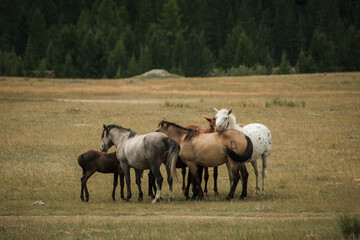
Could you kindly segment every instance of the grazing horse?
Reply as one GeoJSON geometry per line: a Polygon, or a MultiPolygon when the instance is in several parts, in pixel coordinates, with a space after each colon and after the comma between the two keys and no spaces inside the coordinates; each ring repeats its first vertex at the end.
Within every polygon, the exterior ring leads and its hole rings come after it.
{"type": "Polygon", "coordinates": [[[269,156],[271,151],[272,141],[272,137],[271,133],[267,127],[263,125],[258,123],[248,124],[241,128],[236,122],[236,117],[232,113],[232,109],[229,110],[225,109],[218,110],[215,108],[213,109],[217,112],[216,117],[216,131],[220,132],[227,129],[234,129],[240,131],[246,135],[249,136],[253,144],[253,153],[249,161],[253,166],[256,178],[256,185],[255,194],[258,194],[260,190],[259,183],[259,173],[257,164],[257,160],[261,155],[262,159],[262,189],[261,193],[264,194],[266,193],[265,186],[266,170],[269,156]]]}
{"type": "MultiPolygon", "coordinates": [[[[183,162],[188,166],[192,176],[195,187],[195,193],[200,200],[203,196],[198,173],[197,166],[212,167],[219,166],[229,161],[233,177],[233,182],[229,193],[226,199],[230,200],[234,197],[234,193],[237,185],[240,178],[239,174],[239,170],[241,171],[243,178],[243,190],[240,198],[246,197],[247,179],[248,174],[244,163],[252,155],[252,144],[250,139],[241,132],[233,130],[229,130],[221,132],[209,133],[203,134],[196,130],[185,128],[176,124],[162,120],[158,125],[157,132],[162,132],[164,133],[179,143],[181,148],[179,155],[182,162],[183,162]]],[[[176,170],[175,165],[177,159],[172,159],[171,166],[171,173],[173,177],[176,177],[176,170]]],[[[184,194],[188,196],[188,192],[184,194]]]]}
{"type": "MultiPolygon", "coordinates": [[[[211,133],[215,132],[216,122],[215,117],[211,118],[203,117],[209,122],[209,126],[206,129],[199,125],[195,125],[193,124],[185,126],[185,128],[187,128],[197,130],[201,133],[211,133]]],[[[204,191],[204,196],[207,196],[207,191],[208,193],[207,186],[208,180],[209,178],[208,167],[204,167],[204,178],[205,182],[204,191]]],[[[214,167],[214,171],[213,175],[214,181],[214,189],[215,195],[218,195],[217,183],[218,171],[218,167],[214,167]]],[[[183,189],[184,191],[185,180],[186,168],[183,168],[182,172],[183,176],[183,189]]],[[[200,180],[201,182],[202,174],[202,169],[200,169],[200,180]]],[[[188,183],[187,188],[189,188],[189,183],[190,181],[188,179],[188,183]]],[[[191,177],[190,173],[188,176],[191,177]]]]}
{"type": "Polygon", "coordinates": [[[136,181],[139,182],[139,200],[142,201],[142,195],[140,177],[144,169],[151,169],[151,171],[155,177],[157,184],[157,190],[155,198],[152,203],[160,202],[163,178],[161,174],[160,167],[161,163],[165,163],[168,176],[167,179],[170,191],[169,197],[169,201],[171,201],[173,197],[172,184],[173,180],[170,173],[170,162],[176,162],[179,154],[180,148],[179,144],[175,141],[162,133],[155,132],[142,135],[139,135],[131,130],[117,125],[103,125],[101,152],[102,151],[106,152],[111,146],[115,145],[117,149],[116,152],[117,159],[120,161],[120,165],[124,172],[127,188],[127,196],[124,201],[128,201],[131,197],[130,176],[130,167],[134,167],[137,177],[136,181]]]}
{"type": "Polygon", "coordinates": [[[112,197],[115,202],[115,191],[117,186],[117,182],[118,174],[120,179],[121,193],[121,198],[124,199],[124,195],[123,191],[124,185],[124,174],[120,166],[120,164],[116,157],[116,153],[105,153],[93,150],[89,150],[78,157],[78,165],[82,168],[83,172],[83,176],[81,178],[81,193],[80,197],[82,201],[85,201],[84,196],[84,192],[85,190],[86,202],[90,201],[89,200],[89,195],[86,183],[89,178],[96,172],[107,173],[114,173],[114,177],[112,197]]]}

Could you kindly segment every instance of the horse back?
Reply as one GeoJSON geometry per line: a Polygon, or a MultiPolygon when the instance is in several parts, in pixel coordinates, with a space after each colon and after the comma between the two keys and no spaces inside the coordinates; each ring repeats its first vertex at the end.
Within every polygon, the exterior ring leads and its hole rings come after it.
{"type": "Polygon", "coordinates": [[[86,170],[92,170],[97,171],[103,173],[119,173],[119,166],[120,166],[116,156],[116,152],[110,153],[105,153],[98,151],[94,150],[90,150],[78,156],[78,162],[81,167],[86,170]]]}

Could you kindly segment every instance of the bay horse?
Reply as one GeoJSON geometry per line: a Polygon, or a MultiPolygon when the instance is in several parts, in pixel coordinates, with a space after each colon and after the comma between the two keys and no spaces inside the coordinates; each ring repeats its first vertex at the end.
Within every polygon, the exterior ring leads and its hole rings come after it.
{"type": "Polygon", "coordinates": [[[118,175],[120,179],[121,193],[120,195],[122,199],[124,199],[124,195],[123,191],[124,187],[124,174],[117,159],[115,152],[111,153],[105,153],[93,150],[90,150],[78,156],[78,165],[82,168],[83,172],[83,176],[81,178],[81,192],[80,197],[82,201],[89,202],[89,193],[86,185],[87,181],[95,172],[106,173],[114,173],[113,189],[112,194],[112,198],[115,202],[115,191],[117,186],[118,180],[118,175]],[[85,201],[84,197],[84,190],[86,199],[85,201]]]}
{"type": "MultiPolygon", "coordinates": [[[[169,198],[170,202],[173,198],[172,184],[173,180],[170,171],[170,162],[176,162],[179,155],[180,147],[178,143],[163,133],[156,132],[140,135],[130,129],[124,128],[121,126],[112,124],[107,126],[103,124],[102,140],[101,151],[106,152],[111,146],[115,145],[116,149],[116,155],[125,176],[127,188],[127,195],[124,201],[129,201],[131,197],[130,176],[130,167],[134,168],[137,176],[141,176],[143,170],[150,169],[156,180],[157,186],[157,190],[155,198],[151,203],[156,203],[160,201],[163,178],[161,174],[160,167],[163,162],[166,166],[166,170],[168,175],[167,179],[170,191],[169,198]]],[[[139,200],[142,200],[142,194],[140,178],[136,177],[139,182],[139,200]]]]}
{"type": "Polygon", "coordinates": [[[234,129],[239,131],[243,133],[248,136],[251,140],[253,144],[253,153],[250,159],[248,160],[253,166],[256,178],[256,185],[255,194],[259,194],[260,189],[259,184],[259,173],[257,163],[257,159],[262,156],[262,189],[261,194],[266,194],[265,186],[266,170],[269,157],[271,152],[272,140],[272,136],[270,131],[265,125],[258,123],[248,124],[241,128],[236,122],[236,116],[232,113],[232,109],[228,110],[224,108],[225,109],[217,110],[215,107],[214,109],[217,113],[215,117],[216,119],[216,131],[220,132],[229,129],[234,129]]]}
{"type": "MultiPolygon", "coordinates": [[[[209,123],[208,129],[198,125],[193,124],[185,126],[185,128],[187,128],[197,130],[201,133],[212,133],[216,131],[216,121],[215,117],[211,118],[204,117],[209,123]]],[[[209,179],[208,167],[204,167],[204,178],[205,182],[204,189],[204,196],[207,196],[208,189],[207,188],[208,179],[209,179]]],[[[214,167],[213,175],[214,181],[214,189],[215,195],[218,195],[217,181],[218,173],[218,167],[214,167]]],[[[186,168],[182,168],[183,182],[183,190],[184,192],[186,168]]],[[[200,176],[199,175],[201,181],[202,175],[202,170],[201,168],[199,172],[200,176]]],[[[189,188],[189,184],[190,182],[188,179],[187,189],[189,188]]],[[[192,175],[190,174],[187,176],[189,177],[192,175]]]]}
{"type": "MultiPolygon", "coordinates": [[[[211,167],[216,167],[228,162],[233,176],[233,180],[230,191],[226,198],[228,200],[233,199],[236,187],[240,178],[239,171],[240,170],[243,177],[243,186],[241,198],[245,198],[247,191],[247,180],[248,174],[245,165],[243,163],[249,159],[252,153],[252,144],[250,139],[241,132],[233,130],[227,130],[222,132],[208,133],[204,134],[196,130],[185,128],[174,123],[169,122],[164,119],[158,125],[158,129],[155,131],[164,133],[179,143],[181,148],[179,154],[181,161],[185,163],[188,166],[193,178],[193,182],[195,186],[195,193],[197,194],[197,198],[202,199],[203,195],[197,170],[198,166],[211,167]]],[[[176,159],[171,159],[171,173],[173,177],[176,177],[176,159]]]]}

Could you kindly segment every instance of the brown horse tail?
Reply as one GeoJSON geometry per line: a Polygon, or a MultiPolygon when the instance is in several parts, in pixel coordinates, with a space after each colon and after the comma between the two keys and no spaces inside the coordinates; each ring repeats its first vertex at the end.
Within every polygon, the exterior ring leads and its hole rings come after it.
{"type": "Polygon", "coordinates": [[[168,146],[168,149],[166,163],[166,168],[170,170],[171,176],[174,180],[174,178],[177,179],[177,173],[176,168],[178,157],[179,159],[180,146],[176,141],[168,137],[164,139],[164,140],[168,146]]]}
{"type": "Polygon", "coordinates": [[[229,157],[235,161],[240,162],[245,162],[249,159],[251,158],[253,151],[253,146],[252,142],[248,136],[245,136],[247,141],[247,146],[243,154],[241,155],[236,153],[231,149],[227,147],[226,148],[227,153],[229,157]]]}
{"type": "Polygon", "coordinates": [[[84,175],[86,171],[85,166],[85,162],[84,157],[85,153],[78,156],[78,163],[80,167],[81,167],[83,171],[83,175],[84,175]]]}

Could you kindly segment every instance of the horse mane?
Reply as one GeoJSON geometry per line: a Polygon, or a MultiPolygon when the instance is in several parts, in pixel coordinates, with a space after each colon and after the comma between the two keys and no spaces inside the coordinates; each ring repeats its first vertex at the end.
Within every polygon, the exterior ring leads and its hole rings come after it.
{"type": "Polygon", "coordinates": [[[169,125],[173,126],[182,130],[188,131],[187,132],[187,133],[184,139],[184,141],[189,141],[191,140],[200,134],[201,133],[197,130],[186,128],[175,123],[170,122],[166,121],[162,121],[168,125],[166,125],[166,129],[167,129],[169,125]]]}
{"type": "Polygon", "coordinates": [[[106,131],[106,137],[107,136],[109,132],[112,128],[116,128],[122,130],[124,130],[130,132],[129,136],[128,137],[128,138],[132,138],[132,137],[136,136],[137,133],[128,128],[125,128],[119,125],[111,124],[112,125],[108,125],[106,128],[106,130],[105,132],[105,128],[102,133],[102,137],[103,139],[104,135],[106,131]]]}

